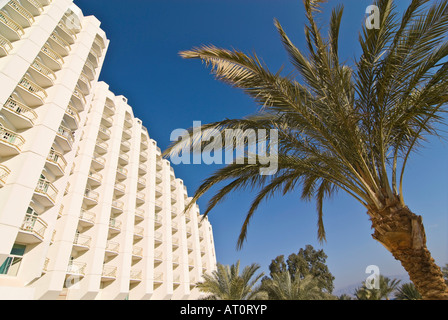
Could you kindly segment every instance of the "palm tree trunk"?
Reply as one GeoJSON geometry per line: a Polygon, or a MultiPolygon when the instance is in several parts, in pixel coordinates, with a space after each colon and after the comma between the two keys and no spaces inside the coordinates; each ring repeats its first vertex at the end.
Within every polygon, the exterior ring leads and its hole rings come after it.
{"type": "Polygon", "coordinates": [[[440,267],[435,262],[426,246],[426,237],[421,217],[414,214],[408,208],[396,203],[380,211],[369,210],[369,215],[371,216],[372,226],[375,231],[372,237],[385,246],[387,250],[391,252],[395,259],[399,260],[404,268],[408,273],[410,278],[423,298],[427,300],[448,300],[448,288],[445,282],[440,267]]]}

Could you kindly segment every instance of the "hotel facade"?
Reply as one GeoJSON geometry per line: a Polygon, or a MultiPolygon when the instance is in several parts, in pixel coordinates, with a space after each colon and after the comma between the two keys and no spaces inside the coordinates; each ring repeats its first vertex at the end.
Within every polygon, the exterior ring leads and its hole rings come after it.
{"type": "Polygon", "coordinates": [[[197,299],[200,295],[195,286],[204,273],[216,270],[216,260],[211,223],[201,216],[197,204],[184,214],[184,207],[191,199],[182,180],[176,177],[169,161],[163,158],[156,142],[150,138],[140,119],[136,118],[125,97],[113,94],[107,84],[98,80],[109,42],[97,19],[91,16],[83,16],[82,11],[70,0],[0,0],[0,300],[9,299],[197,299]]]}

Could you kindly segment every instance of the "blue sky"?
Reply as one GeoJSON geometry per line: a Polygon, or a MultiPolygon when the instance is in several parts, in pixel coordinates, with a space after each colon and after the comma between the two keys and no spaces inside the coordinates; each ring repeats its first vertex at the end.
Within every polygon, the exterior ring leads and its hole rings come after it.
{"type": "MultiPolygon", "coordinates": [[[[112,92],[126,96],[135,113],[148,128],[150,136],[157,141],[163,151],[170,143],[170,134],[176,128],[190,128],[195,120],[204,123],[245,116],[256,111],[256,105],[241,92],[215,80],[200,62],[181,59],[177,52],[205,44],[257,53],[273,71],[283,66],[292,70],[273,24],[273,19],[277,18],[296,45],[303,48],[304,44],[303,27],[305,22],[302,2],[298,0],[131,0],[125,2],[117,0],[74,0],[86,15],[94,15],[102,22],[102,26],[111,42],[100,79],[110,84],[112,92]]],[[[242,250],[236,250],[236,242],[243,220],[255,193],[248,190],[231,196],[212,211],[209,218],[213,226],[218,262],[229,265],[241,259],[242,266],[257,262],[266,274],[270,261],[280,254],[287,256],[310,244],[319,249],[323,249],[328,256],[327,263],[335,278],[336,290],[363,281],[368,276],[365,272],[367,266],[376,264],[384,275],[402,275],[406,272],[381,245],[372,239],[370,222],[364,208],[342,192],[324,204],[327,242],[321,245],[317,240],[317,217],[314,203],[303,203],[297,194],[276,197],[261,205],[249,228],[248,239],[242,250]]],[[[447,168],[448,150],[446,143],[430,138],[430,143],[410,161],[405,178],[405,200],[412,211],[422,215],[427,234],[428,246],[438,265],[448,264],[448,225],[447,212],[448,172],[447,168]]],[[[340,54],[350,65],[359,52],[358,33],[366,17],[365,11],[371,0],[333,0],[325,9],[321,19],[326,24],[331,6],[342,3],[345,9],[341,32],[340,54]]],[[[191,195],[204,179],[219,166],[179,165],[175,167],[176,175],[184,180],[191,195]]],[[[204,208],[212,192],[199,201],[200,208],[204,208]]],[[[400,0],[396,2],[401,10],[408,4],[409,0],[400,0]]]]}

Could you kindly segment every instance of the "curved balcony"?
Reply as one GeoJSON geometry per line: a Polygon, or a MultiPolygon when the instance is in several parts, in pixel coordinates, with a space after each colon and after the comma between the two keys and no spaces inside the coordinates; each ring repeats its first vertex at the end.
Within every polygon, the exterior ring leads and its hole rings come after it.
{"type": "Polygon", "coordinates": [[[50,36],[48,40],[48,41],[55,52],[59,54],[59,55],[63,57],[68,56],[69,53],[71,49],[70,44],[63,39],[55,32],[53,32],[50,36]]]}
{"type": "Polygon", "coordinates": [[[66,166],[67,168],[67,163],[63,155],[55,150],[51,150],[48,156],[47,157],[46,162],[48,170],[57,177],[63,176],[65,172],[66,166]]]}
{"type": "Polygon", "coordinates": [[[35,122],[38,117],[34,110],[30,108],[24,104],[18,101],[11,97],[10,97],[3,106],[2,112],[8,119],[13,125],[13,126],[19,130],[26,129],[33,127],[35,122]]]}
{"type": "Polygon", "coordinates": [[[90,247],[92,238],[89,236],[88,236],[81,234],[76,234],[73,243],[73,249],[75,249],[77,251],[85,251],[89,249],[90,247]]]}
{"type": "Polygon", "coordinates": [[[146,151],[141,151],[140,154],[140,159],[142,162],[147,161],[148,157],[148,152],[146,151]]]}
{"type": "Polygon", "coordinates": [[[86,263],[76,262],[74,261],[70,261],[67,268],[67,275],[73,276],[77,276],[81,277],[85,276],[86,263]]]}
{"type": "Polygon", "coordinates": [[[161,173],[156,173],[156,181],[157,183],[161,183],[163,181],[163,177],[161,173]]]}
{"type": "Polygon", "coordinates": [[[119,182],[114,185],[114,187],[115,195],[120,196],[124,195],[126,191],[126,185],[122,183],[119,182]]]}
{"type": "Polygon", "coordinates": [[[82,209],[81,210],[79,218],[79,224],[84,227],[90,227],[94,225],[95,223],[96,216],[95,213],[82,209]]]}
{"type": "Polygon", "coordinates": [[[146,196],[145,194],[141,192],[137,192],[136,199],[137,204],[140,205],[144,203],[145,203],[146,196]]]}
{"type": "Polygon", "coordinates": [[[111,208],[113,213],[117,213],[118,214],[122,213],[124,208],[124,204],[121,200],[113,199],[112,201],[111,208]]]}
{"type": "Polygon", "coordinates": [[[88,189],[86,189],[84,195],[84,202],[88,205],[94,205],[98,204],[99,197],[99,193],[88,189]]]}
{"type": "Polygon", "coordinates": [[[0,35],[0,57],[3,57],[9,54],[9,53],[12,49],[13,48],[11,42],[7,39],[4,37],[0,35]]]}
{"type": "Polygon", "coordinates": [[[163,216],[161,214],[155,213],[154,218],[154,223],[156,228],[160,227],[161,225],[162,227],[163,221],[163,216]]]}
{"type": "Polygon", "coordinates": [[[109,257],[115,256],[118,255],[119,251],[120,245],[119,243],[108,240],[106,246],[105,251],[105,255],[109,257]]]}
{"type": "Polygon", "coordinates": [[[111,131],[105,127],[100,125],[98,135],[102,140],[108,140],[110,139],[111,131]]]}
{"type": "Polygon", "coordinates": [[[73,94],[71,100],[73,102],[73,106],[79,111],[83,111],[85,107],[86,101],[85,97],[82,93],[77,87],[73,92],[73,94]]]}
{"type": "Polygon", "coordinates": [[[96,153],[92,159],[92,168],[97,171],[100,170],[104,169],[106,161],[107,160],[103,157],[97,154],[96,153]]]}
{"type": "Polygon", "coordinates": [[[103,125],[109,128],[112,127],[113,123],[113,118],[110,116],[104,114],[102,117],[101,122],[103,125]]]}
{"type": "Polygon", "coordinates": [[[120,166],[118,166],[117,169],[117,178],[120,180],[126,179],[127,177],[128,171],[127,169],[120,166]]]}
{"type": "Polygon", "coordinates": [[[99,155],[103,155],[103,154],[107,153],[108,148],[108,144],[105,142],[97,141],[95,146],[95,150],[99,155]]]}
{"type": "Polygon", "coordinates": [[[180,243],[179,238],[175,237],[173,237],[172,240],[172,247],[174,248],[178,248],[180,243]]]}
{"type": "Polygon", "coordinates": [[[159,200],[156,200],[155,203],[155,212],[160,212],[163,208],[163,202],[159,200]]]}
{"type": "Polygon", "coordinates": [[[142,163],[140,164],[139,165],[139,174],[141,175],[145,175],[147,172],[147,165],[142,163]]]}
{"type": "Polygon", "coordinates": [[[65,41],[69,44],[74,44],[76,39],[77,39],[76,33],[70,28],[67,27],[67,26],[62,19],[58,24],[56,28],[56,30],[59,36],[65,41]]]}
{"type": "Polygon", "coordinates": [[[142,177],[139,177],[138,179],[137,186],[139,190],[140,190],[146,187],[146,178],[142,177]]]}
{"type": "Polygon", "coordinates": [[[143,248],[136,246],[134,246],[132,252],[132,258],[135,260],[141,260],[143,257],[143,248]]]}
{"type": "Polygon", "coordinates": [[[130,277],[130,283],[134,283],[141,282],[142,280],[142,270],[131,270],[130,277]]]}
{"type": "Polygon", "coordinates": [[[95,51],[91,50],[90,51],[88,57],[88,58],[94,67],[98,67],[99,65],[99,57],[95,51]]]}
{"type": "Polygon", "coordinates": [[[91,87],[91,82],[87,77],[85,74],[81,73],[81,74],[78,80],[78,85],[80,89],[84,95],[88,95],[90,92],[92,85],[91,87]]]}
{"type": "Polygon", "coordinates": [[[144,220],[145,211],[144,210],[140,208],[136,208],[135,211],[135,217],[136,221],[140,221],[144,220]]]}
{"type": "Polygon", "coordinates": [[[0,188],[2,188],[6,183],[8,177],[11,171],[5,166],[1,165],[0,166],[0,188]]]}
{"type": "Polygon", "coordinates": [[[174,221],[171,223],[172,234],[173,232],[173,234],[177,232],[179,228],[178,225],[178,223],[174,221]]]}
{"type": "Polygon", "coordinates": [[[177,196],[175,194],[171,194],[171,203],[176,203],[177,201],[177,196]]]}
{"type": "Polygon", "coordinates": [[[101,277],[101,281],[103,282],[114,281],[117,277],[117,267],[115,266],[108,266],[104,265],[103,268],[101,277]]]}
{"type": "Polygon", "coordinates": [[[34,198],[44,207],[54,206],[58,192],[58,191],[53,185],[50,181],[43,179],[39,179],[38,183],[35,189],[34,198]]]}
{"type": "Polygon", "coordinates": [[[123,137],[125,140],[129,140],[132,136],[132,131],[130,129],[126,129],[126,127],[123,131],[123,137]]]}
{"type": "Polygon", "coordinates": [[[78,111],[69,103],[64,115],[64,120],[65,122],[71,130],[75,130],[79,128],[79,124],[81,120],[78,111]]]}
{"type": "Polygon", "coordinates": [[[92,63],[88,60],[87,60],[85,64],[83,69],[83,73],[89,78],[87,79],[94,80],[96,75],[95,70],[95,68],[92,63]]]}
{"type": "Polygon", "coordinates": [[[126,152],[130,150],[131,145],[129,141],[123,140],[121,142],[121,149],[126,152]]]}
{"type": "MultiPolygon", "coordinates": [[[[66,25],[69,24],[70,28],[75,34],[80,32],[82,27],[80,19],[71,9],[68,9],[61,20],[62,22],[63,20],[66,25]]],[[[51,2],[51,0],[38,0],[40,1],[44,1],[51,2]]]]}
{"type": "Polygon", "coordinates": [[[127,165],[129,162],[129,156],[127,154],[121,153],[119,155],[119,164],[122,165],[127,165]]]}
{"type": "Polygon", "coordinates": [[[125,117],[124,123],[125,127],[130,128],[133,126],[132,120],[130,119],[126,119],[125,117]]]}
{"type": "Polygon", "coordinates": [[[30,244],[41,243],[44,239],[45,232],[48,227],[47,223],[37,216],[31,214],[27,214],[22,224],[16,240],[21,243],[30,244]]]}
{"type": "Polygon", "coordinates": [[[13,131],[7,129],[3,127],[0,127],[0,157],[6,157],[19,154],[21,151],[21,147],[24,145],[25,141],[21,136],[13,131]]]}
{"type": "Polygon", "coordinates": [[[143,238],[144,234],[144,228],[139,226],[135,226],[134,229],[134,239],[139,239],[143,238]]]}
{"type": "Polygon", "coordinates": [[[154,239],[155,243],[159,243],[158,244],[162,243],[163,239],[163,233],[158,231],[154,233],[154,239]]]}
{"type": "Polygon", "coordinates": [[[163,252],[159,250],[156,250],[154,253],[154,264],[159,264],[163,262],[163,252]]]}
{"type": "Polygon", "coordinates": [[[21,79],[16,88],[16,90],[20,95],[24,101],[27,106],[32,107],[37,107],[43,105],[47,96],[47,94],[45,90],[37,84],[35,83],[25,76],[21,79]]]}
{"type": "Polygon", "coordinates": [[[65,152],[71,151],[74,140],[74,137],[71,130],[61,125],[58,130],[56,136],[55,140],[61,147],[65,152]]]}
{"type": "Polygon", "coordinates": [[[25,33],[22,27],[12,19],[4,12],[0,10],[0,34],[7,39],[7,40],[11,42],[20,40],[21,38],[24,34],[25,33]]]}
{"type": "Polygon", "coordinates": [[[147,150],[149,146],[148,141],[141,141],[141,146],[143,150],[147,150]]]}
{"type": "Polygon", "coordinates": [[[122,222],[118,220],[115,218],[111,218],[109,222],[109,231],[113,234],[121,232],[122,222]]]}
{"type": "Polygon", "coordinates": [[[34,16],[38,16],[43,13],[44,9],[41,3],[40,3],[36,0],[21,0],[21,3],[24,8],[30,13],[34,16]]]}
{"type": "Polygon", "coordinates": [[[176,181],[172,181],[171,180],[170,185],[172,191],[176,190],[177,186],[176,181]]]}
{"type": "Polygon", "coordinates": [[[18,1],[14,0],[10,0],[2,9],[2,10],[6,11],[11,18],[12,19],[19,25],[23,28],[26,28],[31,26],[34,22],[35,21],[33,15],[24,8],[18,1]]]}
{"type": "Polygon", "coordinates": [[[88,182],[92,187],[96,187],[100,185],[101,185],[103,177],[101,174],[91,171],[90,171],[88,175],[88,182]]]}
{"type": "Polygon", "coordinates": [[[114,115],[116,110],[116,108],[113,101],[111,99],[107,98],[106,97],[105,109],[104,109],[107,114],[110,115],[114,115]]]}
{"type": "Polygon", "coordinates": [[[157,185],[156,184],[155,190],[155,194],[156,198],[160,198],[163,194],[163,188],[161,186],[157,185]]]}
{"type": "Polygon", "coordinates": [[[56,80],[56,75],[53,71],[38,60],[36,59],[33,63],[29,69],[29,72],[33,77],[38,84],[39,85],[44,88],[47,88],[53,85],[55,80],[56,80]]]}
{"type": "Polygon", "coordinates": [[[63,58],[51,48],[49,44],[45,44],[42,48],[39,54],[39,56],[45,65],[51,69],[51,70],[56,71],[61,70],[64,62],[63,58]]]}

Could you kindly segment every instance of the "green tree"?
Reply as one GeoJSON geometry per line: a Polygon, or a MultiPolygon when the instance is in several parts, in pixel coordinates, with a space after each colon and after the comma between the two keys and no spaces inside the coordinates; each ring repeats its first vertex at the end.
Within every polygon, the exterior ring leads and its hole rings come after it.
{"type": "MultiPolygon", "coordinates": [[[[200,185],[187,209],[215,185],[228,181],[211,199],[205,212],[206,215],[231,192],[251,188],[259,190],[247,214],[238,239],[238,247],[242,246],[246,238],[249,224],[261,202],[278,193],[298,192],[304,200],[315,199],[317,205],[318,237],[321,242],[326,240],[323,218],[323,201],[339,191],[346,192],[363,205],[372,224],[373,238],[382,244],[402,265],[419,291],[425,299],[448,299],[448,287],[426,244],[426,236],[421,216],[414,213],[406,206],[403,190],[404,174],[409,158],[422,144],[428,136],[438,135],[448,100],[447,84],[448,76],[448,43],[446,39],[448,28],[448,1],[412,0],[400,19],[393,0],[375,0],[382,17],[378,27],[370,29],[363,23],[359,39],[362,53],[352,66],[341,60],[338,53],[339,33],[344,9],[340,5],[332,11],[327,34],[316,22],[324,0],[303,0],[307,22],[305,33],[307,53],[296,47],[276,19],[275,25],[296,72],[283,75],[282,70],[272,73],[255,53],[248,55],[240,51],[207,46],[181,52],[182,58],[202,60],[219,80],[244,91],[261,107],[256,113],[241,119],[230,119],[202,125],[201,131],[191,129],[165,151],[165,155],[174,156],[186,151],[206,151],[209,146],[205,138],[212,132],[217,141],[225,141],[225,129],[256,130],[275,130],[278,136],[277,170],[266,172],[268,158],[263,153],[255,154],[247,146],[243,156],[215,172],[200,185]]],[[[239,134],[233,142],[245,142],[247,137],[239,134]]],[[[274,136],[267,136],[266,143],[275,142],[274,136]]],[[[233,147],[222,143],[226,151],[233,147]]],[[[219,143],[214,143],[215,151],[219,148],[219,143]]]]}
{"type": "Polygon", "coordinates": [[[442,268],[442,272],[445,280],[445,282],[448,286],[448,264],[446,264],[445,267],[442,268]]]}
{"type": "Polygon", "coordinates": [[[399,289],[398,287],[395,297],[398,300],[421,300],[422,298],[421,296],[415,287],[416,286],[412,283],[405,283],[407,284],[403,284],[399,289]]]}
{"type": "Polygon", "coordinates": [[[274,274],[285,272],[289,272],[289,273],[293,280],[298,276],[302,279],[309,275],[313,276],[317,282],[320,289],[332,294],[334,287],[333,282],[335,278],[330,272],[326,263],[327,256],[323,250],[315,250],[312,245],[307,245],[304,250],[302,247],[297,254],[290,254],[285,263],[283,255],[278,256],[269,264],[270,275],[272,279],[274,274]]]}
{"type": "Polygon", "coordinates": [[[390,279],[381,275],[379,277],[379,288],[377,289],[373,287],[373,281],[369,286],[365,281],[362,286],[355,291],[355,297],[359,300],[389,300],[393,293],[397,290],[400,280],[394,279],[390,279]]]}
{"type": "Polygon", "coordinates": [[[272,274],[272,278],[266,279],[263,282],[262,288],[268,292],[268,296],[270,300],[318,300],[337,299],[330,294],[323,292],[319,285],[318,279],[309,274],[303,277],[299,274],[294,276],[289,272],[281,272],[272,274]]]}
{"type": "Polygon", "coordinates": [[[203,274],[204,281],[197,284],[197,288],[202,292],[208,294],[204,299],[211,300],[257,300],[264,299],[267,297],[265,293],[259,289],[259,286],[256,286],[257,282],[263,277],[263,273],[256,274],[257,270],[261,267],[257,264],[252,264],[244,268],[240,275],[240,261],[237,261],[237,263],[230,266],[217,263],[217,270],[213,271],[212,274],[203,274]]]}

